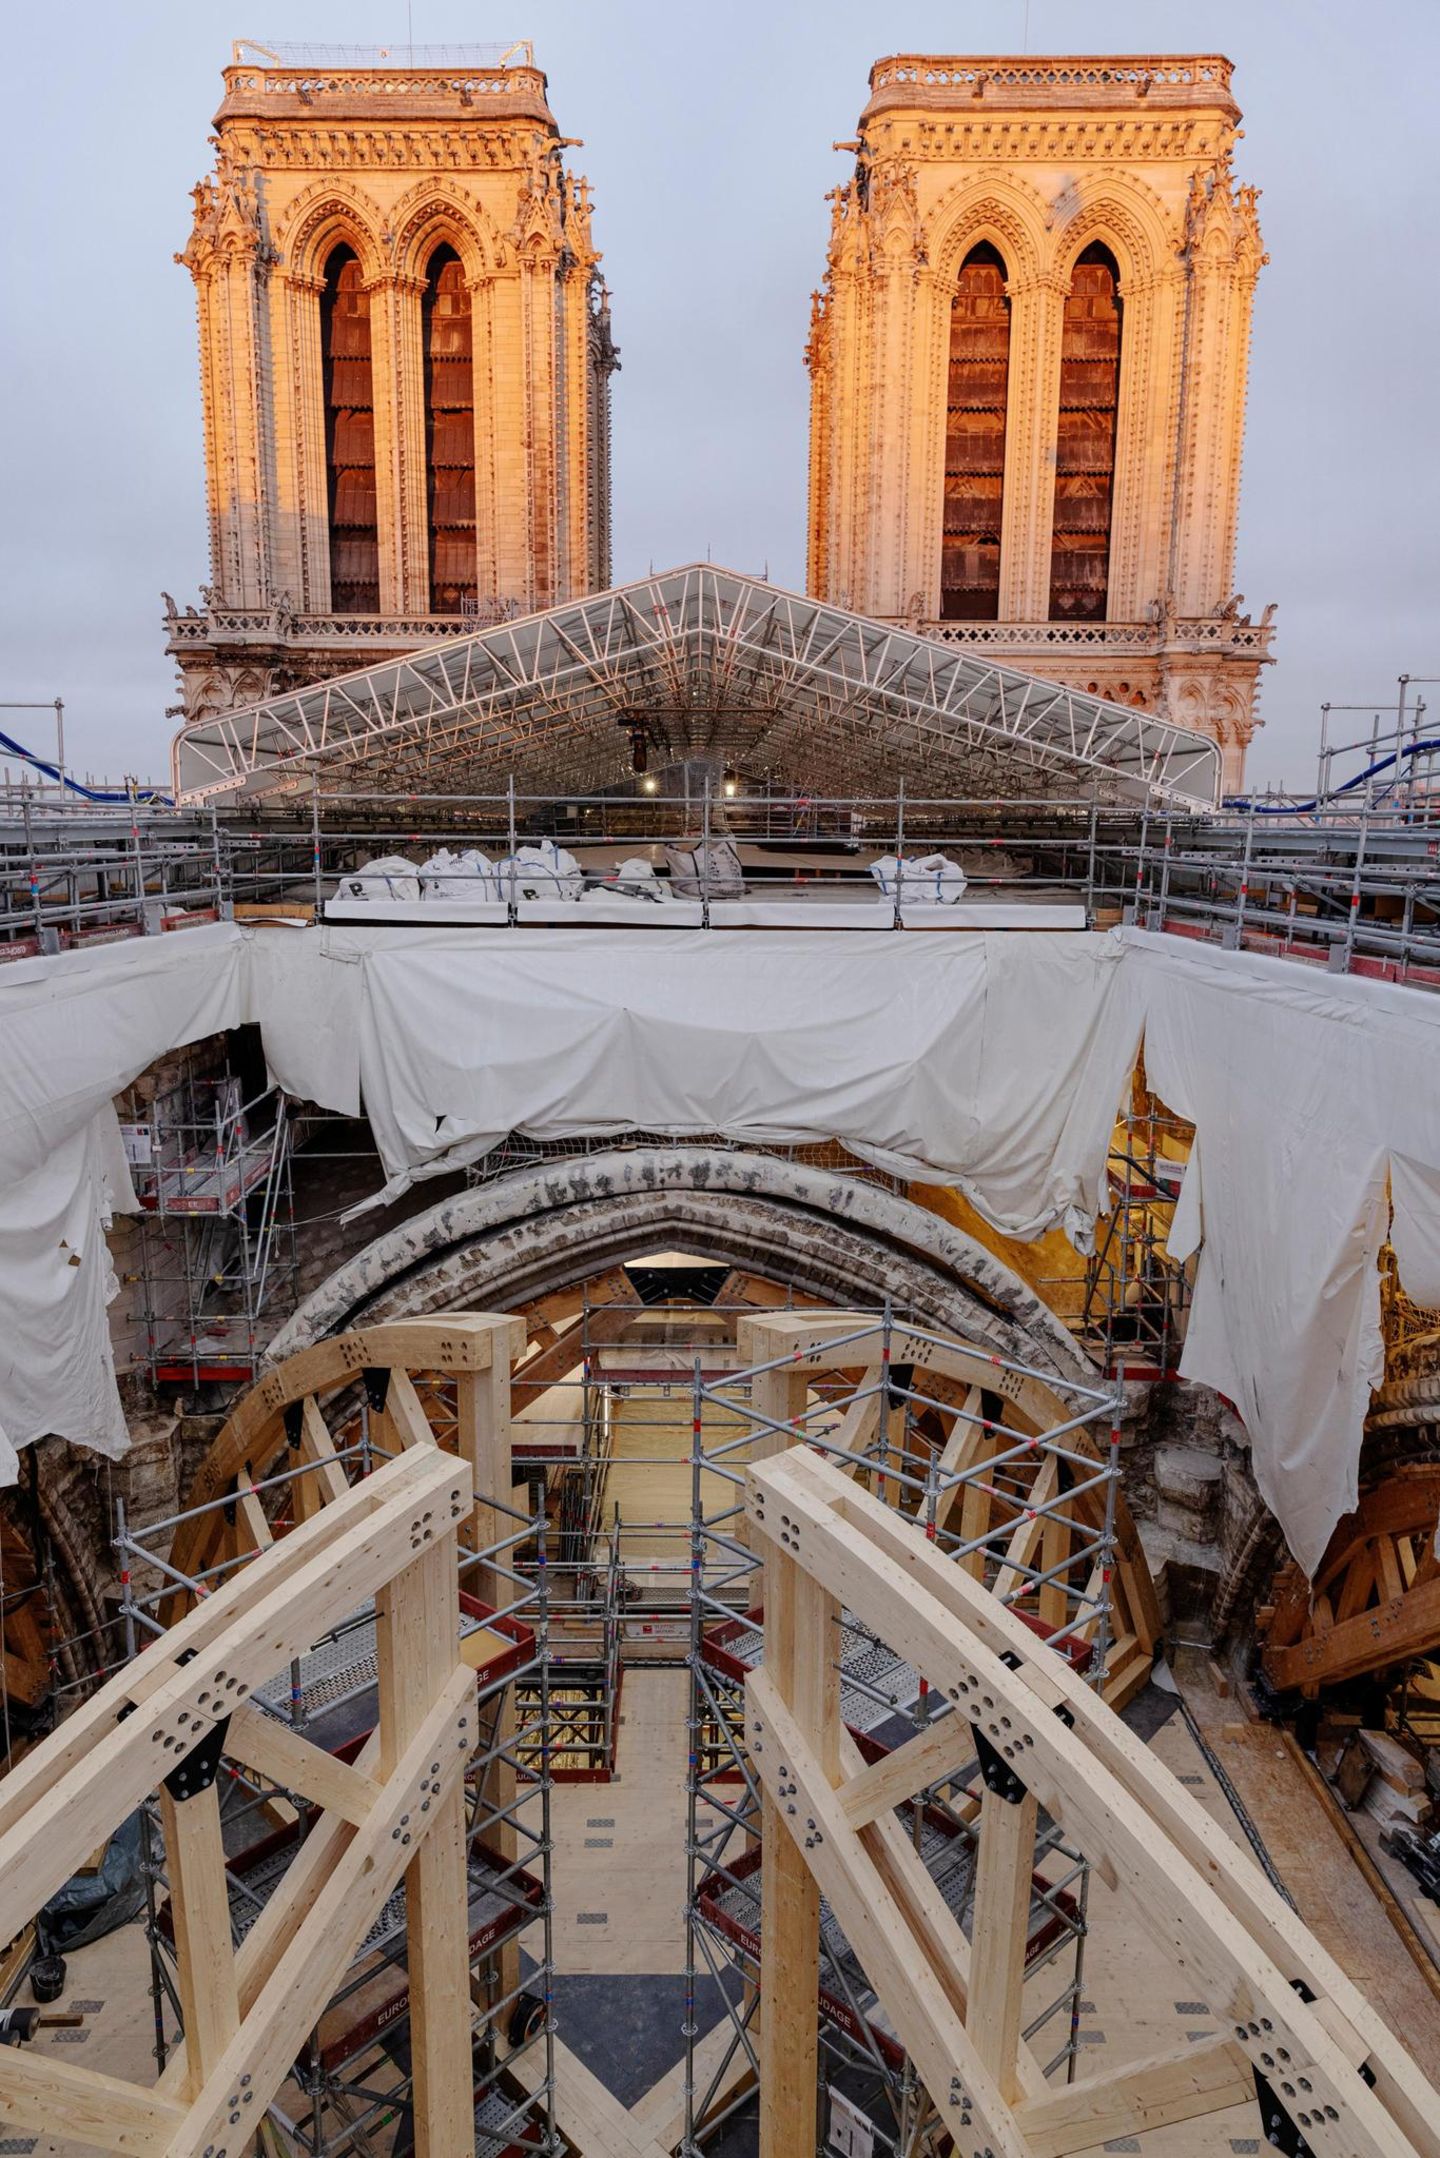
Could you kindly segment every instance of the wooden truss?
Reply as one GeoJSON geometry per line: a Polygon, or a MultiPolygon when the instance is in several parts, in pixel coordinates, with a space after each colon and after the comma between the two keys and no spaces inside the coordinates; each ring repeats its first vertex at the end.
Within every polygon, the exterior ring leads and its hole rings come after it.
{"type": "Polygon", "coordinates": [[[1426,1464],[1401,1466],[1363,1496],[1357,1509],[1338,1523],[1312,1584],[1294,1564],[1287,1564],[1277,1578],[1272,1608],[1261,1616],[1264,1672],[1276,1690],[1313,1689],[1440,1651],[1440,1560],[1433,1545],[1440,1511],[1440,1469],[1426,1464]]]}
{"type": "MultiPolygon", "coordinates": [[[[227,1458],[241,1464],[231,1536],[257,1555],[204,1596],[0,1784],[0,1939],[15,1933],[147,1795],[159,1790],[185,2039],[152,2089],[9,2048],[0,2049],[0,2122],[68,2136],[105,2150],[183,2158],[236,2158],[251,2146],[269,2103],[292,2068],[298,2035],[313,2027],[396,1884],[405,1882],[416,2149],[435,2158],[474,2148],[464,1781],[477,1730],[475,1675],[458,1653],[457,1543],[472,1521],[475,1464],[485,1471],[487,1446],[509,1446],[503,1418],[493,1427],[477,1398],[494,1367],[508,1389],[508,1319],[398,1324],[327,1342],[282,1366],[241,1402],[208,1466],[220,1478],[227,1458]],[[249,1705],[254,1691],[372,1596],[377,1612],[378,1726],[351,1766],[249,1705]],[[239,1949],[233,1952],[216,1777],[222,1756],[283,1784],[321,1810],[300,1852],[239,1949]],[[339,1467],[314,1395],[343,1379],[381,1376],[392,1458],[352,1485],[339,1467]],[[278,1536],[248,1489],[246,1463],[294,1428],[319,1498],[299,1504],[278,1536]],[[467,1460],[434,1446],[405,1365],[468,1372],[475,1395],[467,1460]]],[[[224,1514],[205,1514],[193,1564],[224,1514]]]]}
{"type": "Polygon", "coordinates": [[[923,1518],[920,1491],[901,1489],[894,1473],[908,1444],[910,1476],[918,1480],[932,1460],[939,1483],[933,1528],[967,1574],[1010,1602],[1042,1634],[1067,1633],[1073,1659],[1094,1649],[1103,1591],[1110,1610],[1105,1698],[1118,1708],[1146,1683],[1159,1643],[1161,1621],[1152,1580],[1135,1525],[1120,1491],[1114,1492],[1114,1557],[1108,1580],[1100,1581],[1096,1546],[1105,1514],[1105,1494],[1086,1466],[1102,1458],[1094,1435],[1063,1396],[1038,1373],[1002,1363],[989,1351],[898,1325],[882,1331],[873,1314],[800,1311],[740,1320],[737,1339],[744,1363],[769,1366],[752,1383],[758,1434],[751,1458],[760,1458],[798,1437],[823,1442],[809,1394],[817,1380],[846,1373],[854,1385],[853,1399],[828,1441],[874,1461],[858,1474],[902,1509],[923,1518]],[[884,1381],[878,1361],[882,1340],[888,1356],[884,1381]],[[921,1399],[932,1404],[927,1414],[912,1413],[921,1399]],[[933,1427],[930,1439],[914,1435],[927,1422],[933,1427]],[[1046,1434],[1064,1434],[1048,1447],[1046,1434]]]}
{"type": "Polygon", "coordinates": [[[1339,2158],[1440,2158],[1440,2095],[1249,1858],[1037,1634],[909,1523],[808,1448],[798,1446],[749,1470],[746,1512],[766,1570],[764,1666],[747,1680],[747,1731],[764,1798],[761,2084],[762,2158],[788,2158],[814,2147],[820,1897],[826,1898],[963,2158],[1053,2158],[1259,2096],[1266,2134],[1285,2151],[1339,2158]],[[1025,1940],[1037,1807],[1043,1807],[1132,1909],[1228,2031],[1215,2040],[1052,2089],[1020,2036],[1025,1940]],[[842,1606],[908,1659],[947,1705],[921,1735],[867,1768],[841,1725],[834,1634],[842,1606]],[[893,1810],[979,1755],[984,1781],[974,1914],[969,1938],[941,1901],[893,1810]]]}

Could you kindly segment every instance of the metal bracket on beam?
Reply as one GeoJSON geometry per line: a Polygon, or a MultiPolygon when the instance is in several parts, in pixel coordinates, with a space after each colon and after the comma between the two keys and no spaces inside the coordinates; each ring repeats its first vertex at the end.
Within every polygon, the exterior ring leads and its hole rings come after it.
{"type": "Polygon", "coordinates": [[[198,1796],[215,1783],[228,1732],[230,1718],[226,1717],[213,1725],[184,1758],[163,1780],[170,1797],[178,1802],[198,1796]]]}
{"type": "MultiPolygon", "coordinates": [[[[1287,2158],[1314,2158],[1312,2147],[1307,2143],[1299,2123],[1289,2110],[1287,2100],[1278,2094],[1273,2084],[1258,2065],[1253,2068],[1257,2103],[1266,2140],[1287,2158]]],[[[1312,2004],[1317,1997],[1303,1980],[1291,1980],[1293,1989],[1305,2003],[1312,2004]]],[[[1362,2081],[1369,2087],[1374,2088],[1375,2074],[1367,2062],[1361,2062],[1357,2071],[1362,2081]]]]}
{"type": "Polygon", "coordinates": [[[886,1392],[886,1405],[891,1411],[904,1408],[907,1394],[914,1388],[914,1363],[893,1363],[889,1368],[889,1382],[886,1392]]]}
{"type": "Polygon", "coordinates": [[[382,1413],[386,1407],[391,1376],[391,1369],[380,1367],[365,1367],[362,1377],[367,1403],[372,1412],[382,1413]]]}
{"type": "MultiPolygon", "coordinates": [[[[982,1778],[987,1789],[1011,1804],[1019,1804],[1027,1793],[1028,1786],[985,1733],[976,1727],[973,1731],[982,1778]]],[[[1054,1714],[1068,1728],[1074,1728],[1074,1713],[1062,1702],[1054,1705],[1054,1714]]],[[[1011,1671],[1022,1669],[1022,1659],[1013,1651],[1005,1651],[1000,1660],[1011,1671]]]]}
{"type": "Polygon", "coordinates": [[[975,1728],[973,1732],[983,1782],[987,1790],[1010,1804],[1018,1805],[1027,1794],[1028,1787],[1000,1752],[981,1730],[975,1728]]]}
{"type": "Polygon", "coordinates": [[[287,1405],[283,1411],[283,1424],[288,1448],[293,1452],[299,1450],[303,1430],[304,1412],[304,1400],[298,1400],[287,1405]]]}

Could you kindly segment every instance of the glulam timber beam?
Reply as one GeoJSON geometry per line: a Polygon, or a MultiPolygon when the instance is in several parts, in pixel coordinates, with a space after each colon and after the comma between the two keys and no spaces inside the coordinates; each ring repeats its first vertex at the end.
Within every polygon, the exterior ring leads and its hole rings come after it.
{"type": "MultiPolygon", "coordinates": [[[[747,1738],[766,1804],[766,1873],[780,1850],[802,1861],[830,1904],[958,2149],[1008,2158],[1064,2158],[1119,2133],[1216,2111],[1265,2086],[1267,2114],[1277,2104],[1317,2158],[1440,2158],[1440,2096],[1354,1986],[1222,1828],[1037,1635],[906,1521],[809,1448],[794,1448],[747,1471],[746,1519],[766,1566],[766,1662],[747,1679],[747,1738]],[[1035,1807],[1055,1820],[1226,2027],[1220,2044],[1184,2061],[1172,2056],[1054,2092],[1038,2086],[1018,2031],[1035,1807]],[[882,1863],[881,1831],[900,1832],[892,1807],[928,1786],[936,1760],[915,1741],[899,1755],[907,1769],[881,1788],[839,1738],[839,1705],[797,1713],[786,1675],[815,1661],[816,1648],[783,1627],[771,1660],[770,1599],[791,1613],[808,1598],[848,1612],[915,1667],[968,1727],[984,1773],[975,1912],[968,1942],[951,1914],[900,1894],[901,1875],[882,1863]]],[[[766,2079],[803,2075],[809,2060],[802,2034],[770,2041],[762,2060],[762,2133],[767,2114],[766,2079]]],[[[767,2027],[778,2019],[761,1973],[767,2027]]]]}
{"type": "MultiPolygon", "coordinates": [[[[388,1399],[403,1449],[356,1484],[323,1473],[335,1462],[323,1424],[309,1434],[319,1502],[134,1659],[0,1784],[0,1932],[14,1932],[151,1791],[160,1793],[184,2042],[152,2089],[12,2048],[0,2048],[0,2123],[64,2135],[101,2149],[166,2158],[208,2158],[249,2148],[294,2061],[298,2034],[314,2027],[395,1885],[405,1881],[416,2150],[422,2158],[451,2158],[474,2143],[463,1781],[478,1725],[474,1672],[459,1658],[458,1542],[472,1515],[472,1468],[413,1428],[414,1388],[397,1368],[388,1399]],[[379,1724],[353,1766],[346,1767],[250,1704],[256,1689],[375,1597],[379,1724]],[[304,1843],[241,1947],[233,1948],[216,1779],[226,1756],[313,1800],[320,1811],[304,1843]]],[[[313,1364],[289,1398],[313,1402],[313,1364]]]]}

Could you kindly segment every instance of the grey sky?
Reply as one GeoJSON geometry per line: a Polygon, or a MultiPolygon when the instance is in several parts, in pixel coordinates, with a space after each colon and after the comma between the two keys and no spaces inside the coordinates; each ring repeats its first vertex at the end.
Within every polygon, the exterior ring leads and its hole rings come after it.
{"type": "MultiPolygon", "coordinates": [[[[1269,254],[1257,301],[1237,582],[1251,611],[1279,602],[1278,664],[1265,677],[1253,778],[1303,781],[1311,771],[1319,702],[1390,696],[1397,671],[1439,676],[1436,426],[1440,313],[1434,77],[1440,58],[1440,0],[1212,0],[915,0],[901,7],[743,0],[701,7],[650,0],[412,0],[416,44],[533,37],[562,129],[586,141],[573,160],[592,179],[624,370],[615,382],[616,576],[702,556],[803,584],[807,394],[801,351],[828,227],[824,195],[845,169],[829,144],[852,133],[872,59],[890,50],[1017,51],[1039,52],[1225,50],[1234,60],[1246,128],[1236,167],[1258,186],[1269,254]]],[[[25,8],[8,29],[0,426],[6,513],[0,531],[0,699],[65,697],[72,766],[163,773],[176,689],[159,626],[161,586],[188,600],[206,574],[194,316],[189,278],[176,265],[231,37],[404,44],[406,0],[264,0],[255,19],[205,0],[25,8]]]]}

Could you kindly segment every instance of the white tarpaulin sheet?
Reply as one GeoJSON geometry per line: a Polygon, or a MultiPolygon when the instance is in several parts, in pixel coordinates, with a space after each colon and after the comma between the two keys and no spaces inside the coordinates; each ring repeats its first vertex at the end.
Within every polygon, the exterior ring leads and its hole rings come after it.
{"type": "Polygon", "coordinates": [[[121,1151],[112,1097],[167,1051],[241,1022],[244,936],[228,924],[51,958],[17,962],[0,969],[0,1484],[16,1477],[15,1448],[47,1434],[68,1438],[115,1456],[127,1445],[106,1315],[115,1284],[104,1233],[113,1209],[133,1209],[135,1201],[121,1151]]]}
{"type": "MultiPolygon", "coordinates": [[[[1003,1231],[1027,1239],[1062,1219],[1079,1238],[1088,1234],[1101,1200],[1105,1148],[1136,1041],[1107,1022],[1107,990],[1123,955],[1109,938],[988,935],[554,931],[538,937],[503,930],[335,930],[327,931],[330,967],[359,972],[359,1083],[393,1194],[418,1174],[474,1159],[514,1129],[544,1141],[637,1129],[784,1144],[838,1138],[863,1157],[903,1176],[958,1186],[1003,1231]]],[[[335,1080],[333,1038],[315,1039],[311,1067],[298,1040],[287,1068],[309,1099],[335,1080]]]]}
{"type": "Polygon", "coordinates": [[[1151,1086],[1199,1131],[1172,1243],[1199,1252],[1195,1305],[1182,1370],[1226,1392],[1245,1419],[1259,1484],[1302,1562],[1313,1566],[1334,1521],[1353,1500],[1364,1409],[1381,1364],[1375,1256],[1393,1196],[1393,1236],[1406,1286],[1420,1303],[1440,1306],[1440,998],[1131,931],[1086,935],[367,928],[335,925],[315,931],[201,931],[16,967],[0,975],[0,1293],[26,1323],[8,1326],[0,1371],[0,1424],[18,1444],[46,1429],[110,1448],[120,1443],[98,1265],[76,1288],[110,1203],[99,1164],[108,1099],[164,1050],[250,1018],[260,1021],[274,1074],[296,1096],[371,1119],[390,1186],[475,1158],[512,1129],[550,1140],[636,1129],[776,1142],[834,1138],[898,1174],[958,1186],[998,1229],[1026,1239],[1061,1221],[1084,1244],[1101,1204],[1110,1128],[1143,1031],[1151,1086]],[[66,1240],[65,1276],[42,1270],[66,1240]]]}
{"type": "Polygon", "coordinates": [[[1170,1240],[1172,1256],[1200,1253],[1181,1374],[1211,1384],[1234,1402],[1247,1429],[1257,1484],[1300,1564],[1313,1573],[1337,1520],[1355,1505],[1363,1416],[1383,1374],[1378,1255],[1394,1204],[1393,1242],[1406,1291],[1426,1308],[1440,1307],[1440,996],[1386,984],[1325,974],[1291,963],[1123,930],[1125,1000],[1143,1016],[1147,1082],[1173,1110],[1196,1123],[1197,1135],[1170,1240]]]}

